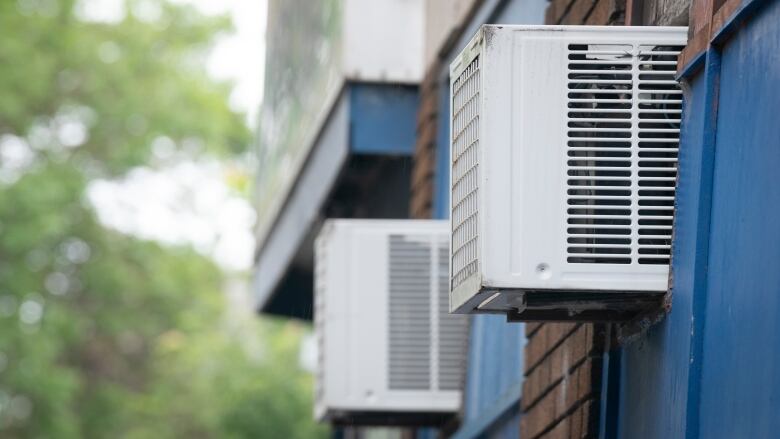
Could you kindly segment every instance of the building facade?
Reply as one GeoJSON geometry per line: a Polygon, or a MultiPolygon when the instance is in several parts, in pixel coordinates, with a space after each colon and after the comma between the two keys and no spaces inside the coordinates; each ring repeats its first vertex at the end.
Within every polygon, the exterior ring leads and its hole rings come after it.
{"type": "MultiPolygon", "coordinates": [[[[414,75],[398,76],[388,85],[376,78],[343,81],[333,102],[341,102],[323,120],[347,122],[323,124],[296,172],[291,174],[288,192],[276,196],[277,214],[270,214],[260,239],[257,261],[258,308],[266,312],[311,318],[311,264],[306,249],[321,219],[330,216],[441,219],[449,218],[450,125],[449,64],[482,24],[689,25],[689,42],[678,62],[677,75],[684,88],[669,287],[663,306],[630,323],[508,323],[503,316],[471,316],[463,381],[463,403],[458,417],[437,429],[408,429],[406,437],[509,438],[687,438],[776,438],[780,420],[780,383],[774,370],[780,362],[780,332],[776,326],[780,312],[780,232],[772,221],[780,205],[780,190],[772,177],[780,167],[780,89],[780,1],[771,0],[420,0],[419,67],[414,75]],[[291,238],[295,243],[281,260],[276,256],[291,238]],[[306,198],[316,209],[295,209],[306,198]],[[325,165],[333,156],[341,157],[337,165],[325,165]]],[[[359,436],[359,432],[346,430],[339,434],[359,436]]]]}

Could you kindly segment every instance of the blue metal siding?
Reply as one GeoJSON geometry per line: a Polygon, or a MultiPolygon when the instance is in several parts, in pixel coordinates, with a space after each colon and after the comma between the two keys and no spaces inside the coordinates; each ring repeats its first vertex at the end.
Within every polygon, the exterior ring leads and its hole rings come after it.
{"type": "Polygon", "coordinates": [[[449,218],[449,209],[450,183],[449,179],[450,163],[450,123],[449,78],[448,74],[441,80],[438,92],[439,93],[438,114],[436,140],[436,162],[434,183],[433,212],[434,217],[440,219],[445,219],[449,218]]]}
{"type": "Polygon", "coordinates": [[[654,439],[685,438],[687,400],[692,321],[696,275],[694,268],[699,254],[696,249],[702,237],[697,234],[700,217],[700,185],[702,158],[702,143],[701,134],[704,123],[705,105],[703,81],[696,79],[684,87],[684,109],[678,170],[678,188],[676,196],[673,255],[672,308],[664,321],[654,327],[641,339],[623,348],[620,391],[621,395],[619,431],[619,437],[627,439],[641,438],[654,439]]]}
{"type": "Polygon", "coordinates": [[[350,147],[353,152],[359,154],[369,154],[410,155],[413,151],[416,139],[416,116],[419,105],[418,87],[414,86],[360,83],[354,83],[349,86],[350,100],[350,147]]]}
{"type": "Polygon", "coordinates": [[[518,439],[520,436],[520,419],[521,417],[519,407],[512,411],[504,418],[497,421],[487,435],[487,438],[492,439],[518,439]]]}
{"type": "Polygon", "coordinates": [[[469,373],[466,384],[465,422],[477,421],[497,406],[508,407],[512,401],[519,399],[522,380],[524,334],[523,325],[507,323],[504,316],[490,315],[474,316],[471,325],[471,344],[468,357],[469,373]]]}
{"type": "Polygon", "coordinates": [[[714,164],[714,178],[705,330],[703,340],[703,360],[700,415],[700,438],[768,438],[780,435],[780,245],[780,182],[780,53],[780,2],[774,1],[736,33],[722,48],[714,164]]]}
{"type": "MultiPolygon", "coordinates": [[[[776,178],[780,164],[780,35],[780,1],[767,2],[746,24],[726,26],[736,33],[720,36],[722,47],[710,47],[703,59],[704,69],[689,68],[687,72],[675,220],[671,283],[673,296],[671,313],[645,336],[623,349],[620,393],[619,438],[660,438],[716,439],[777,437],[780,426],[780,321],[780,229],[776,223],[780,213],[780,187],[776,178]]],[[[746,14],[755,7],[747,0],[735,15],[746,14]]]]}
{"type": "Polygon", "coordinates": [[[493,420],[492,424],[481,434],[477,437],[480,439],[518,439],[520,436],[520,414],[519,407],[518,407],[505,413],[505,415],[497,419],[493,420]]]}
{"type": "Polygon", "coordinates": [[[522,388],[524,325],[507,323],[505,317],[496,315],[478,315],[472,317],[471,322],[466,383],[464,391],[464,412],[463,425],[455,438],[500,437],[508,431],[519,431],[519,400],[522,388]]]}

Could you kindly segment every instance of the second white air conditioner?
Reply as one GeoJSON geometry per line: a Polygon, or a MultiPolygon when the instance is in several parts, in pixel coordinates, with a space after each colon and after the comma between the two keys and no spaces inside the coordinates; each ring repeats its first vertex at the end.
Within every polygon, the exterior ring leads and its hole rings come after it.
{"type": "Polygon", "coordinates": [[[460,407],[466,343],[467,316],[448,314],[448,223],[444,221],[412,220],[327,220],[315,242],[315,328],[319,354],[316,375],[315,418],[337,424],[364,425],[440,425],[456,414],[460,407]]]}
{"type": "Polygon", "coordinates": [[[458,313],[505,313],[512,320],[616,320],[632,318],[644,308],[658,303],[666,290],[669,268],[682,93],[675,77],[677,58],[688,37],[686,27],[490,26],[486,24],[451,65],[451,311],[458,313]]]}

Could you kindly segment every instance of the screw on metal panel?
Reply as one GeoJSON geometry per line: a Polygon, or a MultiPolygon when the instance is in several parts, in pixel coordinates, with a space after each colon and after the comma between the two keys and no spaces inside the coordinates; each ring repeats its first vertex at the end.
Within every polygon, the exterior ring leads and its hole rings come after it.
{"type": "Polygon", "coordinates": [[[551,277],[552,273],[550,267],[547,263],[539,263],[536,268],[536,272],[539,277],[543,279],[548,279],[551,277]]]}

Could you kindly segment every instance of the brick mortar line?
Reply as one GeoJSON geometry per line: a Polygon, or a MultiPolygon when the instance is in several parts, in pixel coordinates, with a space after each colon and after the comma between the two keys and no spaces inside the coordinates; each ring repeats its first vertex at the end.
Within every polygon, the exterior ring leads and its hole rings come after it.
{"type": "MultiPolygon", "coordinates": [[[[583,325],[581,322],[563,336],[552,346],[548,349],[544,355],[533,364],[527,368],[524,374],[524,378],[528,376],[547,358],[560,346],[575,332],[580,329],[583,325]]],[[[526,347],[528,346],[526,343],[526,347]]]]}
{"type": "Polygon", "coordinates": [[[559,384],[562,383],[567,376],[571,376],[573,372],[583,365],[586,361],[591,360],[602,359],[603,356],[590,353],[584,357],[573,365],[559,378],[549,384],[536,398],[531,401],[524,411],[526,413],[530,411],[559,384]]]}
{"type": "Polygon", "coordinates": [[[541,329],[541,328],[545,326],[545,323],[535,326],[537,327],[529,333],[527,335],[526,333],[526,338],[530,340],[530,339],[538,333],[541,329]]]}
{"type": "Polygon", "coordinates": [[[556,419],[539,433],[529,439],[538,439],[545,435],[551,431],[556,427],[564,420],[569,417],[581,407],[586,403],[590,401],[598,401],[599,399],[596,395],[596,391],[591,391],[572,405],[572,407],[565,411],[560,417],[556,419]]]}
{"type": "MultiPolygon", "coordinates": [[[[599,0],[594,0],[591,6],[583,17],[582,22],[584,24],[586,23],[590,16],[592,14],[599,2],[599,0]]],[[[609,18],[608,16],[608,21],[610,17],[611,19],[611,13],[609,18]]],[[[605,0],[600,0],[603,1],[605,0]]]]}
{"type": "Polygon", "coordinates": [[[560,25],[562,21],[570,11],[578,0],[571,0],[566,6],[563,11],[562,14],[560,14],[556,20],[556,25],[560,25]]]}

